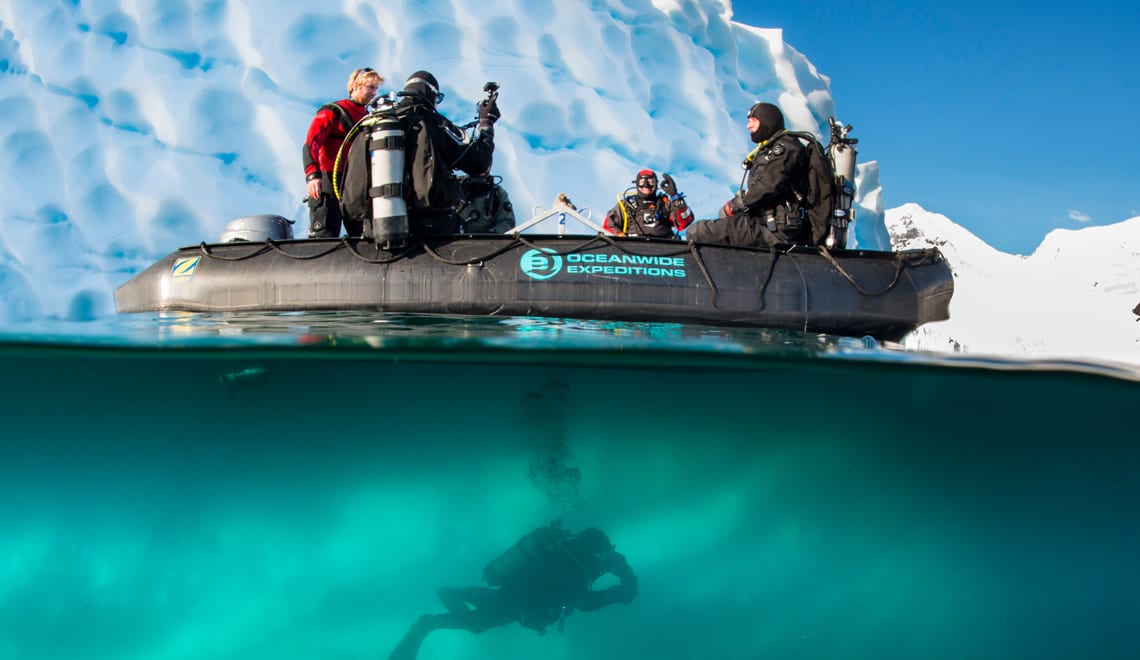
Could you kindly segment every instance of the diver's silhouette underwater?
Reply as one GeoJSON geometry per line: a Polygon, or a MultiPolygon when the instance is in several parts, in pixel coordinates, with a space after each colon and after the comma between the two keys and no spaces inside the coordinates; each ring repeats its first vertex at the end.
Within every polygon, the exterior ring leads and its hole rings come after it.
{"type": "Polygon", "coordinates": [[[637,578],[625,557],[615,550],[607,535],[597,528],[588,528],[576,534],[564,530],[558,520],[549,525],[538,528],[527,534],[484,568],[483,577],[489,586],[442,587],[438,595],[447,612],[422,615],[410,628],[391,654],[388,660],[414,660],[428,633],[440,629],[459,629],[477,633],[515,622],[544,634],[549,625],[558,624],[560,631],[566,617],[575,610],[592,611],[617,603],[629,603],[637,596],[637,578]],[[592,584],[604,574],[613,574],[620,583],[600,590],[593,590],[592,584]]]}

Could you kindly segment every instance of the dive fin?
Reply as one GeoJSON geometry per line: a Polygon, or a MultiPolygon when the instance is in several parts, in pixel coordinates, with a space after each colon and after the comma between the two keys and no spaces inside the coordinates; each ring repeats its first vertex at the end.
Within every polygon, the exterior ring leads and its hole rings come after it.
{"type": "Polygon", "coordinates": [[[427,635],[433,628],[430,622],[431,615],[424,615],[414,623],[389,656],[389,660],[415,660],[422,644],[427,635]]]}

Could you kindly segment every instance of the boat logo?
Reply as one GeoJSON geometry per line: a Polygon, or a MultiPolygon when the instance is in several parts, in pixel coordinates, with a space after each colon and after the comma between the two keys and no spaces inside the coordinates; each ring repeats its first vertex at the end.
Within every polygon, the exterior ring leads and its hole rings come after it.
{"type": "Polygon", "coordinates": [[[563,264],[563,257],[550,248],[530,249],[520,257],[520,267],[524,273],[532,279],[545,280],[552,278],[562,270],[563,264]]]}
{"type": "Polygon", "coordinates": [[[201,256],[176,259],[171,270],[171,277],[174,279],[188,279],[192,277],[201,260],[201,256]]]}

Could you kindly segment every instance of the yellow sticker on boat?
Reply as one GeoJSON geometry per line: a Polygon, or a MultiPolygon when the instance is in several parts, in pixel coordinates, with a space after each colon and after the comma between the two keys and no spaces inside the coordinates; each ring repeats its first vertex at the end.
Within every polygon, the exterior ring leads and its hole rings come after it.
{"type": "Polygon", "coordinates": [[[173,279],[187,279],[192,277],[201,260],[201,256],[196,257],[182,258],[176,260],[172,266],[171,275],[173,279]]]}

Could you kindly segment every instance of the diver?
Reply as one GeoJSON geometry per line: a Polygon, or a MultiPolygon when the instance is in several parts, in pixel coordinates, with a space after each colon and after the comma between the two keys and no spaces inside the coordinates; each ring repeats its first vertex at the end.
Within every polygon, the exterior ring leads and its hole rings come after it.
{"type": "Polygon", "coordinates": [[[746,171],[746,179],[735,196],[723,205],[717,219],[696,221],[689,227],[686,236],[689,241],[756,247],[785,248],[795,244],[812,244],[811,228],[805,218],[800,199],[808,188],[811,165],[811,154],[803,143],[785,129],[785,119],[779,107],[769,103],[755,103],[747,114],[746,127],[756,148],[749,153],[742,164],[746,171]]]}
{"type": "Polygon", "coordinates": [[[597,528],[587,528],[576,535],[564,530],[560,520],[533,530],[484,568],[483,576],[489,587],[442,587],[437,595],[448,612],[423,615],[412,625],[390,656],[388,660],[413,660],[430,631],[441,629],[461,629],[477,634],[493,628],[517,622],[542,634],[549,625],[558,624],[560,631],[566,617],[575,610],[592,611],[617,603],[630,603],[637,595],[637,579],[625,557],[615,550],[607,535],[597,528]],[[595,591],[592,584],[605,574],[614,575],[620,583],[595,591]]]}
{"type": "Polygon", "coordinates": [[[506,190],[501,186],[502,177],[491,174],[489,168],[484,174],[459,177],[461,196],[455,210],[465,234],[492,233],[503,234],[516,226],[516,219],[512,204],[506,190]]]}
{"type": "Polygon", "coordinates": [[[405,124],[406,140],[405,177],[412,184],[405,193],[411,230],[415,236],[459,234],[460,222],[453,208],[460,194],[459,181],[450,175],[453,170],[460,170],[472,176],[490,170],[493,150],[494,123],[500,118],[496,92],[478,104],[478,130],[473,140],[465,139],[463,131],[437,111],[437,106],[444,96],[435,77],[428,71],[416,71],[405,83],[400,109],[405,124]]]}
{"type": "Polygon", "coordinates": [[[660,193],[656,173],[648,168],[638,172],[633,182],[634,188],[628,189],[619,196],[617,203],[606,215],[603,227],[607,233],[623,236],[645,236],[661,238],[672,238],[687,227],[693,216],[682,194],[677,191],[673,178],[667,173],[663,174],[660,193]]]}
{"type": "Polygon", "coordinates": [[[357,123],[366,116],[368,104],[373,100],[384,78],[372,68],[365,67],[353,70],[347,82],[348,98],[321,106],[310,124],[303,148],[303,162],[307,191],[306,203],[310,213],[309,236],[315,238],[336,238],[340,236],[342,221],[349,236],[360,236],[363,230],[362,222],[351,218],[344,218],[334,194],[332,176],[338,152],[346,137],[357,123]]]}
{"type": "MultiPolygon", "coordinates": [[[[488,96],[477,104],[477,129],[472,136],[443,116],[436,107],[445,98],[434,75],[426,71],[416,71],[406,81],[402,91],[391,97],[392,102],[381,104],[373,117],[396,124],[390,129],[401,137],[382,137],[377,142],[357,136],[348,151],[343,185],[340,198],[344,219],[360,223],[365,238],[374,238],[374,201],[402,197],[399,212],[390,217],[406,217],[406,231],[392,234],[408,233],[417,238],[460,233],[460,220],[454,208],[461,195],[460,184],[453,171],[459,170],[469,175],[480,175],[490,170],[494,148],[494,125],[500,116],[497,83],[486,83],[488,96]],[[375,152],[392,153],[401,151],[403,172],[385,171],[393,179],[381,185],[372,181],[375,152]]],[[[399,161],[390,161],[380,158],[386,168],[399,161]]]]}

